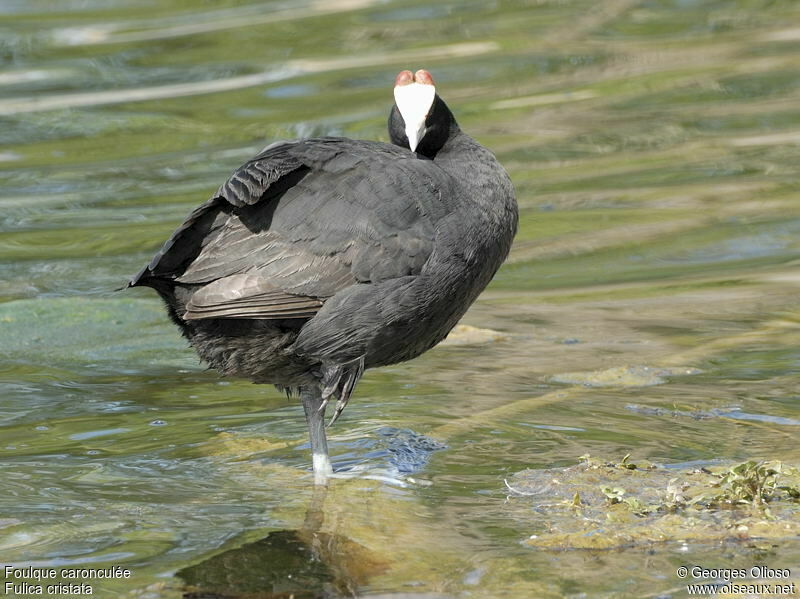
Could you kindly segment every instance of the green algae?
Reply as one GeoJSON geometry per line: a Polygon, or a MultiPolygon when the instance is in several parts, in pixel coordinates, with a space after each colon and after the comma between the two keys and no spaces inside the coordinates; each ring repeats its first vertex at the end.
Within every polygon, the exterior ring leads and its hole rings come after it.
{"type": "Polygon", "coordinates": [[[68,297],[10,301],[0,304],[0,359],[23,364],[46,364],[51,367],[62,366],[80,367],[85,373],[103,371],[113,362],[118,368],[133,369],[155,365],[197,369],[198,361],[165,319],[164,310],[157,300],[134,298],[120,292],[117,298],[68,297]]]}

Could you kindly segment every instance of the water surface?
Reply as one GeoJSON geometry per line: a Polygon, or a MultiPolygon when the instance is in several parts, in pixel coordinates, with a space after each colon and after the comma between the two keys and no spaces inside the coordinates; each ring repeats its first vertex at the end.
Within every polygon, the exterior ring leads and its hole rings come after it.
{"type": "Polygon", "coordinates": [[[798,539],[713,545],[671,543],[606,552],[545,552],[522,544],[533,532],[532,505],[508,496],[503,480],[521,469],[571,466],[585,453],[619,459],[626,454],[667,464],[703,464],[770,458],[798,464],[798,412],[800,208],[797,171],[800,155],[800,6],[790,0],[668,0],[439,2],[349,0],[304,2],[64,1],[57,4],[30,0],[0,5],[0,478],[0,564],[130,568],[131,579],[98,581],[94,596],[181,597],[189,584],[239,594],[305,588],[311,597],[404,592],[429,597],[678,597],[686,593],[674,569],[689,561],[706,567],[797,566],[800,550],[798,539]],[[463,322],[502,333],[489,340],[441,346],[415,361],[369,372],[330,436],[334,464],[354,476],[335,482],[327,498],[312,497],[304,420],[299,406],[270,388],[220,378],[198,363],[149,290],[115,291],[148,260],[173,228],[239,164],[272,140],[312,134],[385,140],[392,78],[402,68],[429,68],[464,129],[494,150],[515,181],[521,210],[520,232],[508,262],[463,322]],[[672,369],[652,385],[635,377],[590,384],[575,375],[620,369],[672,369]]]}

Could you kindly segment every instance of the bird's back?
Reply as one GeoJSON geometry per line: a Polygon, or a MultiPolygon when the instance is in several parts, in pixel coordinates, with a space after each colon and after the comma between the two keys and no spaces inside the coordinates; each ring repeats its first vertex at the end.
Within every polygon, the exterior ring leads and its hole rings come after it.
{"type": "Polygon", "coordinates": [[[166,243],[149,265],[130,284],[155,287],[168,304],[172,317],[205,361],[224,373],[294,387],[321,378],[349,363],[357,370],[412,359],[442,340],[493,276],[507,254],[516,226],[516,206],[507,176],[495,161],[487,168],[485,150],[464,134],[452,152],[430,160],[393,145],[337,138],[324,138],[274,144],[236,171],[210,200],[195,210],[166,243]]]}

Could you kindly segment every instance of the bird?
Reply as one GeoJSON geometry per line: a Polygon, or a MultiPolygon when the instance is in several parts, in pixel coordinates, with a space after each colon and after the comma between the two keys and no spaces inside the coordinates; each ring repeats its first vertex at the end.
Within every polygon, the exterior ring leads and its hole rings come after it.
{"type": "Polygon", "coordinates": [[[518,209],[511,180],[492,152],[461,130],[426,69],[400,71],[394,82],[394,101],[388,119],[389,143],[333,136],[274,142],[234,171],[211,197],[192,212],[127,287],[152,287],[163,299],[169,316],[204,362],[224,375],[269,384],[301,400],[308,426],[315,484],[325,484],[333,472],[327,448],[325,409],[331,399],[336,401],[331,424],[339,417],[365,370],[413,359],[443,340],[486,286],[509,254],[518,223],[518,209]]]}

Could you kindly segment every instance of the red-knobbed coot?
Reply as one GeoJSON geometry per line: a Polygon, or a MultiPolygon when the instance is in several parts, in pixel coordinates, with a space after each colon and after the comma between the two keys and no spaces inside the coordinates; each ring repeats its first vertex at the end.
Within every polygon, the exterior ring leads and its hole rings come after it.
{"type": "Polygon", "coordinates": [[[443,340],[491,279],[507,255],[517,227],[518,211],[510,179],[493,154],[461,130],[444,101],[438,96],[428,71],[403,71],[396,77],[389,129],[391,144],[331,137],[275,142],[239,168],[208,201],[194,210],[129,286],[151,286],[165,300],[169,314],[204,361],[225,375],[245,377],[259,383],[269,383],[300,396],[309,426],[315,481],[323,482],[331,470],[324,427],[324,410],[330,398],[336,398],[334,421],[344,408],[364,370],[415,358],[443,340]]]}

